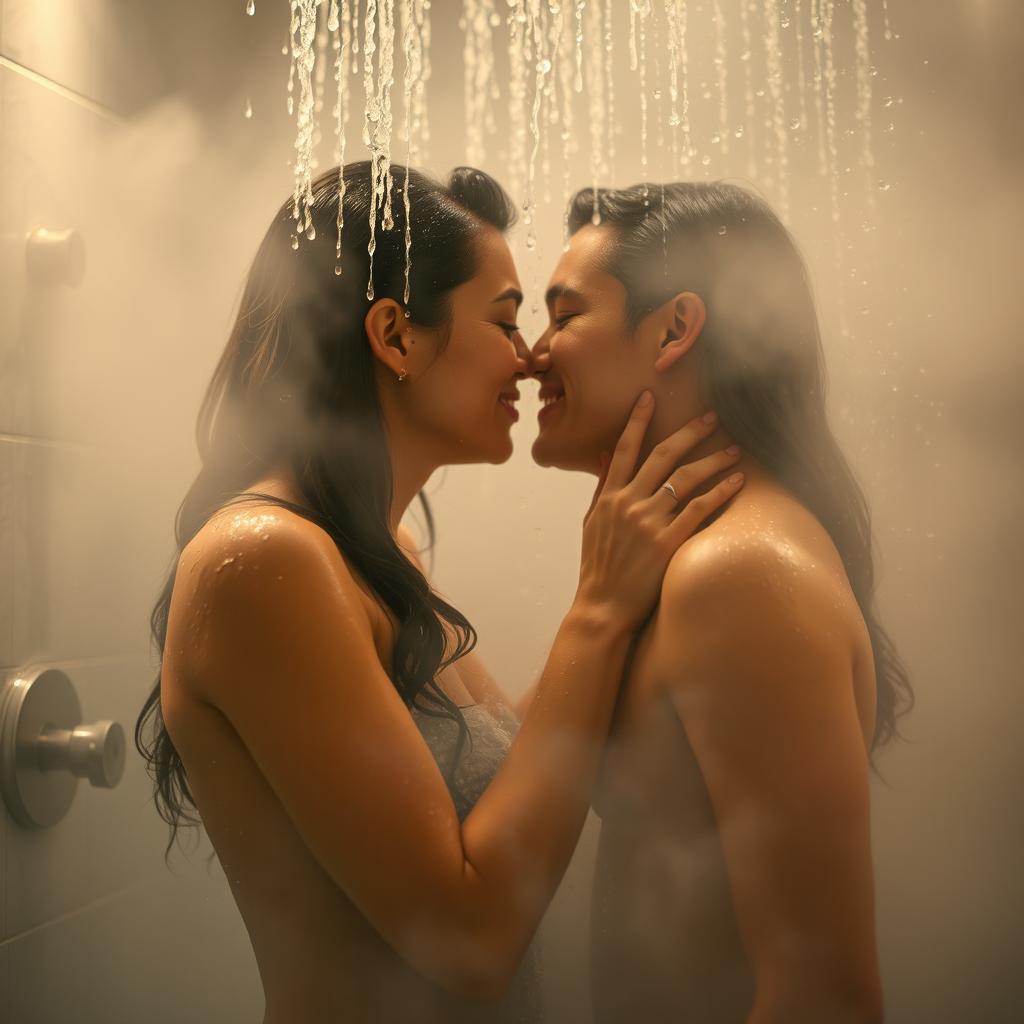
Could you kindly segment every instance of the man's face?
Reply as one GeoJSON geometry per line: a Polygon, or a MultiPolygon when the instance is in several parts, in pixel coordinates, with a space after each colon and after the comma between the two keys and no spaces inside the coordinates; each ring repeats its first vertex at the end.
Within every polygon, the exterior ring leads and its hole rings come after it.
{"type": "Polygon", "coordinates": [[[541,382],[541,398],[557,396],[557,400],[543,408],[538,419],[539,433],[532,447],[532,456],[539,465],[597,473],[601,451],[612,452],[634,403],[653,376],[639,349],[627,335],[625,289],[620,281],[600,268],[600,258],[614,242],[614,229],[609,226],[586,226],[575,233],[553,272],[546,295],[550,323],[532,350],[536,378],[541,382]]]}

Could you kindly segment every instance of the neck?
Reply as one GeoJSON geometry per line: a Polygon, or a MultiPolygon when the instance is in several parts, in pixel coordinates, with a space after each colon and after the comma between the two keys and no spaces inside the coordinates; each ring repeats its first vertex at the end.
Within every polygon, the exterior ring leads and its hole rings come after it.
{"type": "MultiPolygon", "coordinates": [[[[663,399],[656,408],[637,461],[637,468],[641,465],[657,444],[669,437],[692,420],[695,414],[696,404],[676,403],[663,399]]],[[[748,452],[742,450],[739,462],[701,483],[690,493],[690,497],[695,497],[708,491],[735,472],[740,471],[745,474],[744,492],[753,484],[769,482],[773,479],[766,469],[748,452]]],[[[724,427],[720,426],[717,430],[683,455],[678,464],[690,463],[715,453],[735,443],[732,437],[724,427]]]]}

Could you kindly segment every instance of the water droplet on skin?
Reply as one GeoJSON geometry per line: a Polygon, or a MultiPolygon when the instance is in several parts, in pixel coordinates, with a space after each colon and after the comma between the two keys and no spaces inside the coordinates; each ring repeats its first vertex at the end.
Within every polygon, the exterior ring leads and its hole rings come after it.
{"type": "Polygon", "coordinates": [[[291,248],[294,250],[298,250],[299,246],[299,241],[297,236],[293,234],[291,237],[291,248]]]}
{"type": "Polygon", "coordinates": [[[307,239],[312,240],[316,239],[316,233],[315,228],[311,223],[305,232],[307,239]]]}
{"type": "Polygon", "coordinates": [[[245,10],[247,15],[252,16],[255,14],[255,0],[247,0],[246,6],[245,10]]]}
{"type": "Polygon", "coordinates": [[[727,228],[724,224],[718,228],[718,235],[723,236],[727,234],[727,228]]]}

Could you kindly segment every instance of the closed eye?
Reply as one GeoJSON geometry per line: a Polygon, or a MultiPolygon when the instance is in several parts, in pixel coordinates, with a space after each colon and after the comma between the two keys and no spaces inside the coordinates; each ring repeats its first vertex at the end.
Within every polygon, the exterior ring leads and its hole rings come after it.
{"type": "Polygon", "coordinates": [[[500,322],[497,325],[511,338],[513,334],[519,331],[519,325],[500,322]]]}
{"type": "Polygon", "coordinates": [[[573,313],[566,314],[563,314],[555,318],[556,327],[560,329],[570,320],[578,314],[573,313]]]}

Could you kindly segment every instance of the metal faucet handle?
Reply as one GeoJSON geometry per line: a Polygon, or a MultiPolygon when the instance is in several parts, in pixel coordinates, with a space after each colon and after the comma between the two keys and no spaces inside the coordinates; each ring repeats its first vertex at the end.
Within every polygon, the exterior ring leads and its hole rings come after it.
{"type": "Polygon", "coordinates": [[[91,724],[82,724],[71,730],[46,727],[35,742],[38,767],[43,771],[67,770],[77,777],[88,778],[94,787],[113,788],[118,784],[124,772],[126,749],[124,730],[117,721],[102,721],[91,724]]]}

